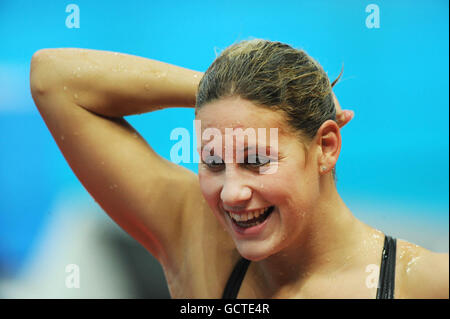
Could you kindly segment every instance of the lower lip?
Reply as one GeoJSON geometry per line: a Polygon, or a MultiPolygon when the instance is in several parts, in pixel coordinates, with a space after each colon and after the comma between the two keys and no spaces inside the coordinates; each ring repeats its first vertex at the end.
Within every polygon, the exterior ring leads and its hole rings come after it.
{"type": "Polygon", "coordinates": [[[247,228],[243,228],[234,223],[230,216],[229,216],[227,212],[226,214],[231,224],[231,226],[235,233],[239,235],[239,237],[255,236],[261,233],[264,229],[274,213],[276,209],[276,207],[275,207],[271,214],[260,224],[247,228]]]}

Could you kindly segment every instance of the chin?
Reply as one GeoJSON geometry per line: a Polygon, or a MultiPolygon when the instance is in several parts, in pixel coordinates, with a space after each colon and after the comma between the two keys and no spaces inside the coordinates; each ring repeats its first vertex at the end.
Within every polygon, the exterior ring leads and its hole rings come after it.
{"type": "Polygon", "coordinates": [[[273,250],[273,245],[271,245],[272,249],[271,250],[267,242],[235,242],[238,251],[243,258],[250,260],[255,262],[263,260],[267,258],[277,252],[273,250]]]}

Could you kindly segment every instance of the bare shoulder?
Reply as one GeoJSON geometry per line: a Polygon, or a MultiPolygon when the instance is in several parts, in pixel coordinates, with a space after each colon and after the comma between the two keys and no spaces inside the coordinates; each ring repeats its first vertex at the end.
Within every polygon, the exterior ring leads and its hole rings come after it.
{"type": "Polygon", "coordinates": [[[430,298],[434,299],[443,298],[449,298],[449,253],[437,253],[403,240],[397,240],[397,275],[396,284],[398,287],[398,298],[404,298],[411,299],[415,298],[426,299],[430,298]]]}

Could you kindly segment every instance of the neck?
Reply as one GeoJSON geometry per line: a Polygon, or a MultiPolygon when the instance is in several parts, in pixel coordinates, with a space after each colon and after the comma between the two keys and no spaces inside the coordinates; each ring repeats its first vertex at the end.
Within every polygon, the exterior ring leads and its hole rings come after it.
{"type": "Polygon", "coordinates": [[[308,219],[297,238],[285,249],[257,263],[258,270],[263,278],[269,295],[288,293],[292,291],[299,291],[299,287],[313,277],[325,274],[330,275],[337,272],[344,267],[360,242],[364,236],[369,231],[366,225],[357,220],[352,214],[340,197],[330,175],[327,180],[321,181],[321,194],[316,207],[308,215],[308,219]]]}

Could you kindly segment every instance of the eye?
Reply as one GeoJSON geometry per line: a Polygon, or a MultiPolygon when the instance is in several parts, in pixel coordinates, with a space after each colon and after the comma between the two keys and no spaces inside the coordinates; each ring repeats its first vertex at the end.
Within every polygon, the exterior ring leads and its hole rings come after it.
{"type": "Polygon", "coordinates": [[[260,156],[256,154],[252,155],[247,156],[246,165],[257,167],[263,166],[271,162],[271,159],[267,157],[263,156],[260,156]]]}
{"type": "Polygon", "coordinates": [[[223,159],[222,161],[221,157],[212,155],[213,156],[206,156],[204,160],[201,161],[210,169],[214,170],[218,170],[222,168],[224,164],[223,159]]]}

